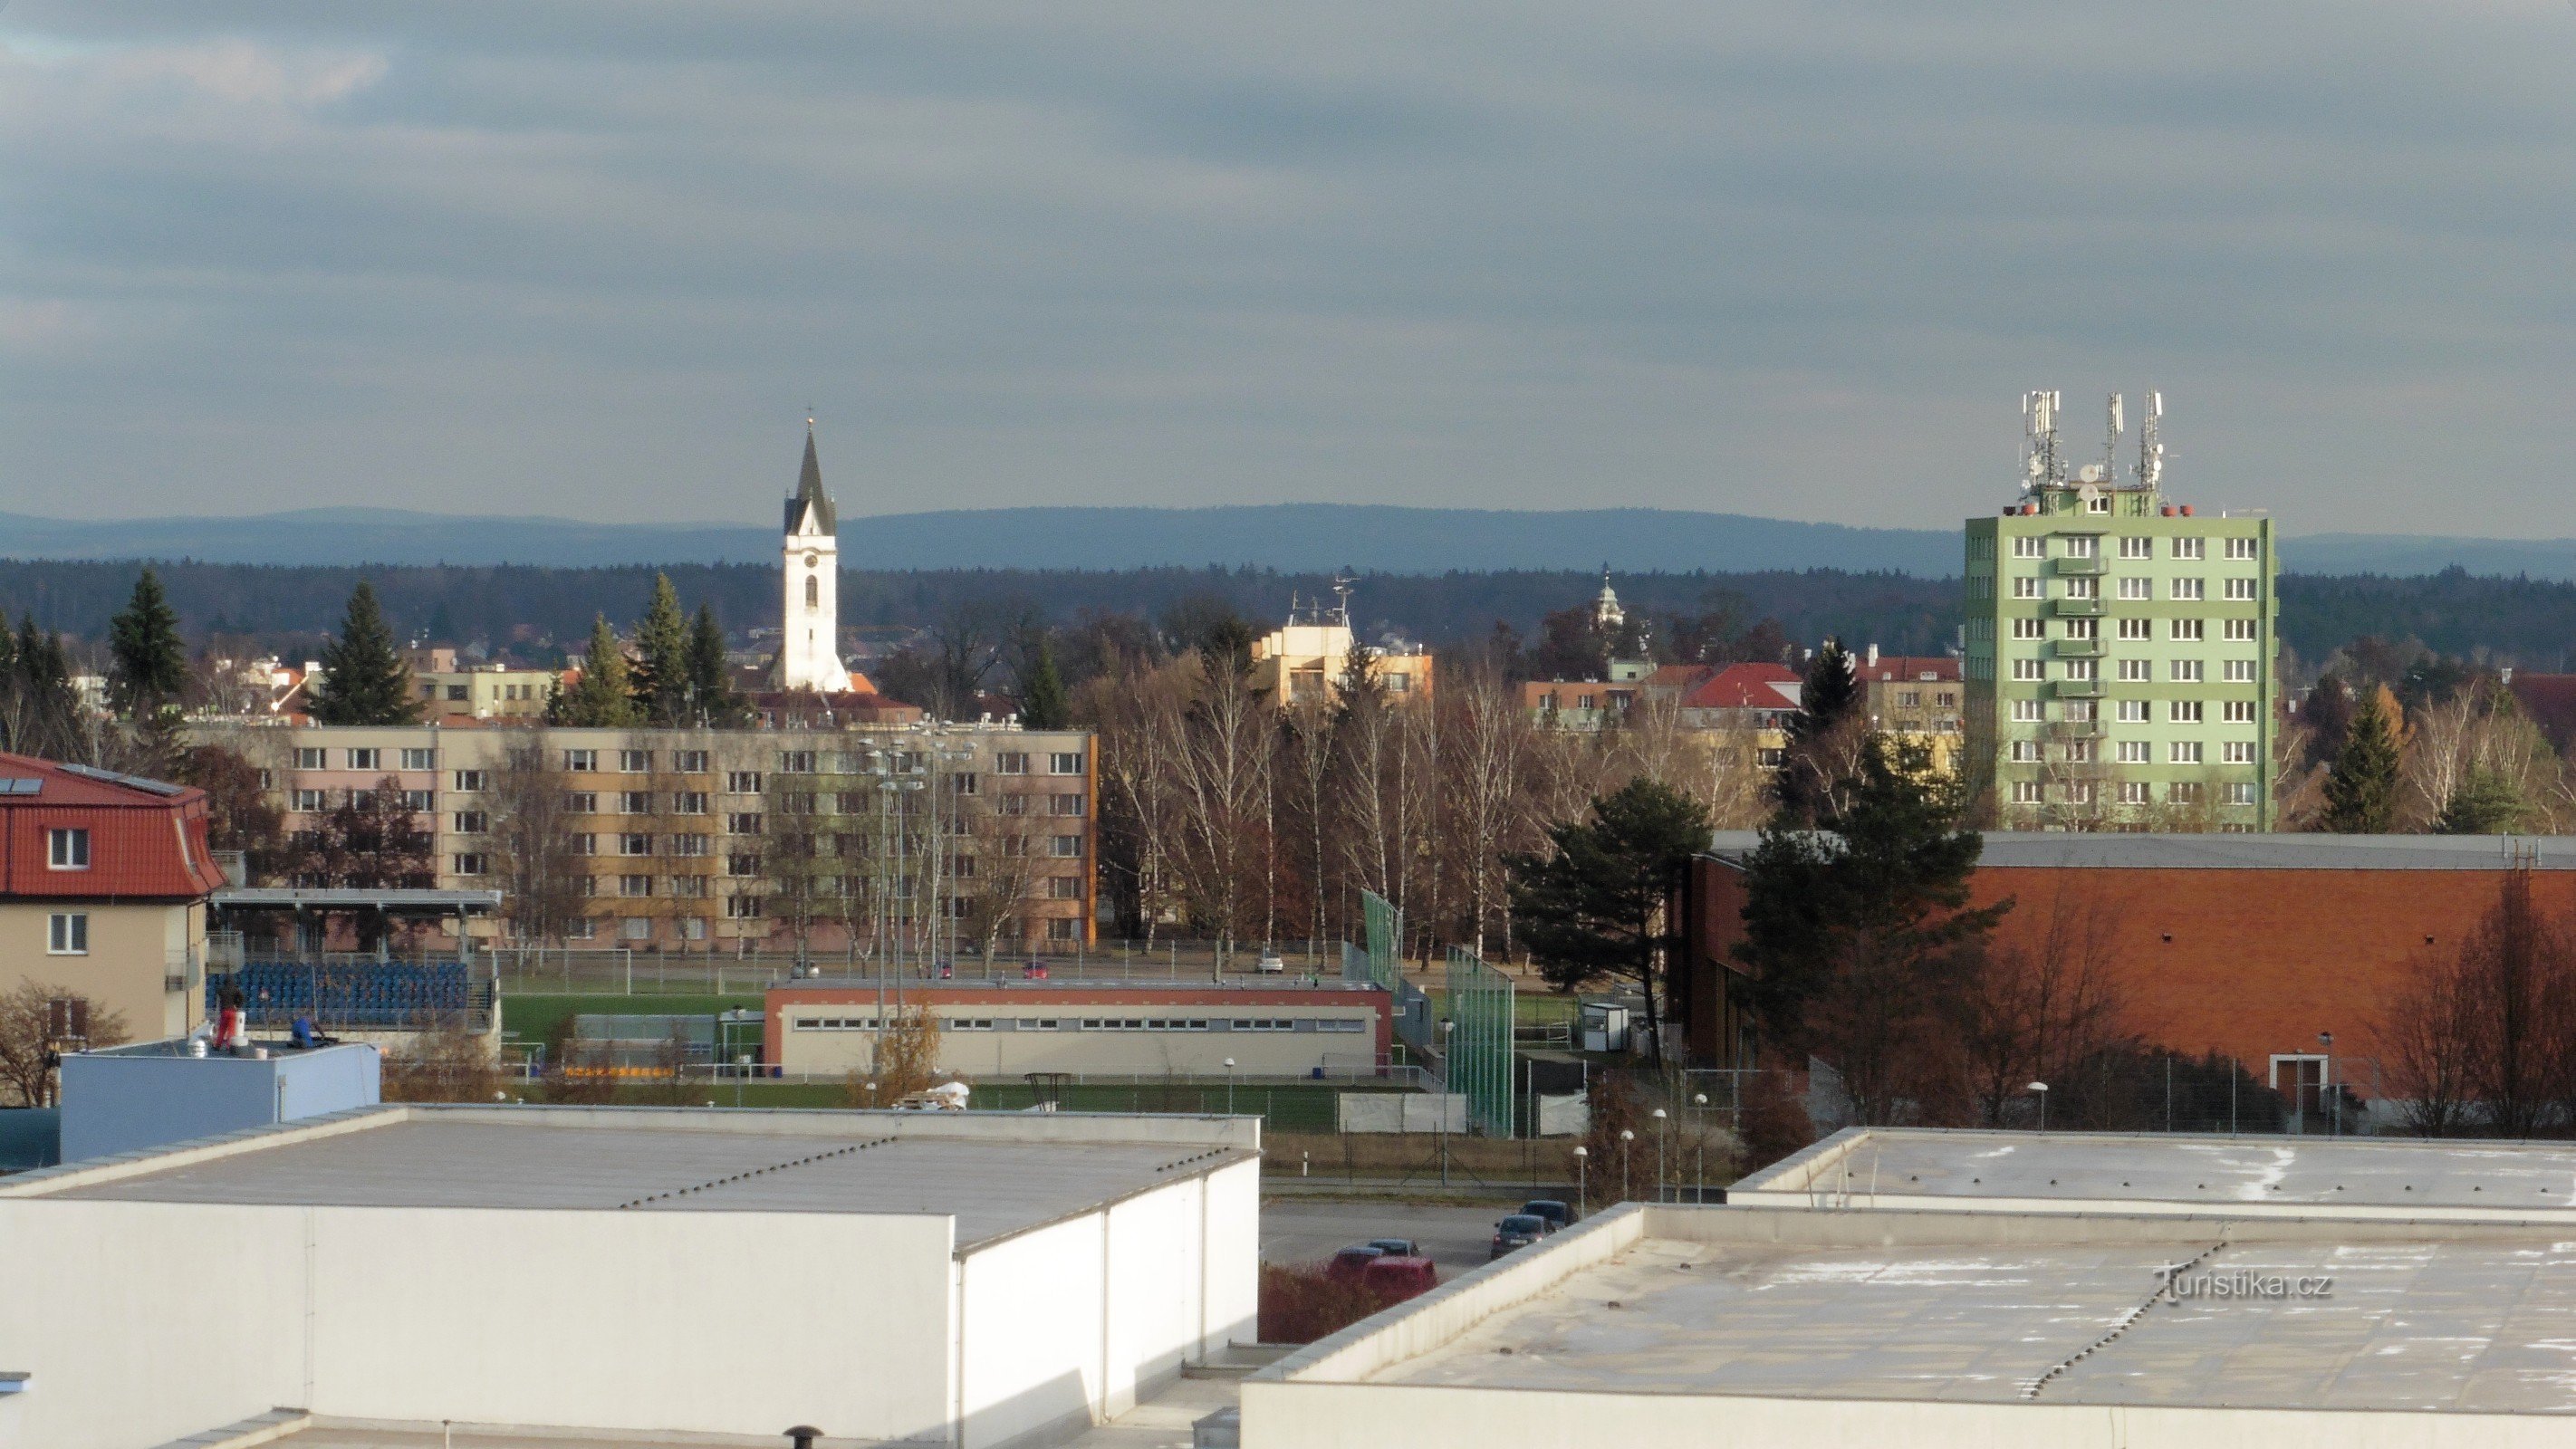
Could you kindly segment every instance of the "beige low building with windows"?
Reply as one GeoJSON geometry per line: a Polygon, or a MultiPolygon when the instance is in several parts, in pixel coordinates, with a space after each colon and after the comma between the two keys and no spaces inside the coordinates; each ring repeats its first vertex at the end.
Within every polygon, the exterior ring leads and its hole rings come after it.
{"type": "MultiPolygon", "coordinates": [[[[1252,642],[1253,683],[1277,703],[1289,705],[1338,701],[1356,640],[1345,611],[1318,607],[1252,642]]],[[[1364,651],[1374,682],[1391,699],[1429,698],[1433,685],[1433,657],[1426,649],[1367,646],[1364,651]]]]}
{"type": "Polygon", "coordinates": [[[1013,1078],[1033,1071],[1123,1076],[1354,1078],[1376,1075],[1388,1065],[1391,1046],[1390,1000],[1381,986],[1354,982],[1217,984],[1130,980],[887,981],[844,979],[773,987],[767,994],[763,1061],[791,1072],[828,1074],[870,1069],[882,1029],[914,1010],[928,1013],[939,1029],[938,1070],[963,1078],[1013,1078]]]}
{"type": "Polygon", "coordinates": [[[432,724],[376,727],[196,726],[192,739],[239,748],[263,773],[292,833],[319,831],[330,812],[391,783],[432,838],[437,887],[504,891],[504,920],[477,928],[591,946],[689,952],[790,951],[839,956],[856,942],[903,937],[915,956],[1073,947],[1093,940],[1096,792],[1093,736],[995,726],[662,730],[432,724]],[[559,897],[560,932],[529,929],[534,896],[559,897]]]}

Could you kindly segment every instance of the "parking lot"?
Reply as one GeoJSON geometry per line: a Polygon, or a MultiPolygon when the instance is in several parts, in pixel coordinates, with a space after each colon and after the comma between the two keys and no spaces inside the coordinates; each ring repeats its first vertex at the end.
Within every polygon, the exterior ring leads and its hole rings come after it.
{"type": "Polygon", "coordinates": [[[1486,1262],[1493,1222],[1518,1205],[1514,1202],[1475,1207],[1436,1207],[1396,1203],[1273,1200],[1263,1203],[1261,1255],[1265,1262],[1292,1264],[1321,1262],[1342,1246],[1380,1236],[1413,1238],[1432,1259],[1444,1278],[1486,1262]]]}

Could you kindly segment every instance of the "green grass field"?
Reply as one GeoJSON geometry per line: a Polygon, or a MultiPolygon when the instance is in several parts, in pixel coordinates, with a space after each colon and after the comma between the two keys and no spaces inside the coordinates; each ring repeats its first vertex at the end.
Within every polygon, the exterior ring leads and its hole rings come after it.
{"type": "Polygon", "coordinates": [[[582,1014],[646,1015],[710,1015],[732,1009],[761,1010],[764,999],[758,995],[650,995],[530,994],[504,996],[502,1003],[502,1030],[518,1042],[539,1043],[548,1042],[571,1016],[582,1014]]]}

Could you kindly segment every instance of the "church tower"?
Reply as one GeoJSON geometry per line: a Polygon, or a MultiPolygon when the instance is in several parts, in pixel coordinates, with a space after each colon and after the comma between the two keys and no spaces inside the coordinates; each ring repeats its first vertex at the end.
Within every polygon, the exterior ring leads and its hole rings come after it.
{"type": "Polygon", "coordinates": [[[782,579],[782,616],[779,651],[772,674],[779,689],[839,692],[850,690],[851,682],[837,648],[837,532],[834,506],[822,487],[811,418],[797,490],[785,504],[782,579]]]}

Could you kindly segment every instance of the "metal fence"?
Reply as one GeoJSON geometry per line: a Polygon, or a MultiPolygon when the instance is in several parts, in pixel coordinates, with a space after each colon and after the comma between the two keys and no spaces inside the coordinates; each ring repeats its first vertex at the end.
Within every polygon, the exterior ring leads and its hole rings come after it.
{"type": "Polygon", "coordinates": [[[1493,1136],[1513,1136],[1516,1087],[1514,1068],[1515,991],[1512,979],[1493,969],[1472,951],[1454,947],[1449,951],[1447,987],[1448,1028],[1442,1065],[1449,1090],[1467,1099],[1470,1130],[1493,1136]]]}
{"type": "Polygon", "coordinates": [[[1390,993],[1393,1031],[1397,1037],[1418,1052],[1435,1055],[1441,1051],[1435,1039],[1434,1013],[1428,995],[1404,977],[1402,970],[1403,912],[1376,894],[1364,891],[1361,898],[1366,945],[1356,954],[1345,944],[1345,974],[1374,982],[1390,993]]]}

